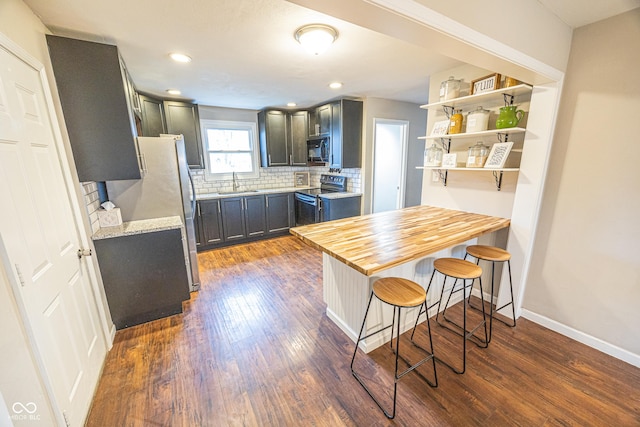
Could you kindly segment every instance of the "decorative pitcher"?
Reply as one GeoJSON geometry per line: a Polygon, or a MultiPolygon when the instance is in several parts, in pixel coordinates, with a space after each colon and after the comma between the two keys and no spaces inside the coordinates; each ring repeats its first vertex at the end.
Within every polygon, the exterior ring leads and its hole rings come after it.
{"type": "Polygon", "coordinates": [[[506,106],[500,108],[499,116],[496,121],[496,128],[501,129],[515,127],[524,116],[524,110],[517,110],[517,106],[506,106]]]}

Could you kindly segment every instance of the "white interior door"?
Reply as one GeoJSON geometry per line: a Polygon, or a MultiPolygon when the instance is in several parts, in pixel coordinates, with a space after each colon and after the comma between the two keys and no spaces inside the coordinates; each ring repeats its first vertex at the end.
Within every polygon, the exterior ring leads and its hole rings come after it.
{"type": "Polygon", "coordinates": [[[374,150],[372,212],[375,213],[398,209],[404,207],[404,199],[406,168],[406,151],[408,122],[404,121],[380,119],[374,119],[374,150]]]}
{"type": "Polygon", "coordinates": [[[83,425],[106,352],[106,345],[90,280],[84,272],[83,263],[77,256],[80,241],[73,207],[64,178],[61,159],[55,139],[49,106],[46,99],[41,66],[24,54],[9,49],[4,38],[0,38],[0,198],[2,205],[0,212],[0,259],[9,275],[16,299],[23,315],[25,328],[31,339],[33,350],[41,370],[41,376],[50,395],[58,420],[74,426],[83,425]]]}

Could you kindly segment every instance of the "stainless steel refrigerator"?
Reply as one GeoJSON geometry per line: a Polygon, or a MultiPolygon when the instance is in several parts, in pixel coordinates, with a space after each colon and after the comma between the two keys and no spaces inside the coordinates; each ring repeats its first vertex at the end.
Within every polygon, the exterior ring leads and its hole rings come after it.
{"type": "Polygon", "coordinates": [[[159,137],[137,137],[144,176],[139,180],[111,181],[106,183],[109,200],[121,209],[122,221],[129,221],[170,216],[180,216],[185,226],[186,235],[185,256],[187,271],[191,272],[189,280],[191,291],[197,291],[200,286],[197,258],[194,221],[195,201],[195,190],[186,159],[184,141],[181,135],[168,135],[159,137]]]}

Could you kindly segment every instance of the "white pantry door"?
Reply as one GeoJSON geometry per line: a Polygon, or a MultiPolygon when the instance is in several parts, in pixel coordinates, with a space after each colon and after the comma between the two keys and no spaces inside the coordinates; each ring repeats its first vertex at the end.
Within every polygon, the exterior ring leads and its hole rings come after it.
{"type": "Polygon", "coordinates": [[[52,122],[41,74],[42,67],[24,53],[18,53],[5,46],[6,38],[0,38],[0,252],[0,262],[5,262],[18,304],[22,312],[26,330],[31,339],[35,355],[43,369],[42,376],[51,398],[56,417],[72,426],[80,426],[84,422],[106,352],[106,345],[100,324],[98,310],[89,279],[85,274],[77,254],[80,240],[76,226],[74,209],[65,182],[52,122]]]}

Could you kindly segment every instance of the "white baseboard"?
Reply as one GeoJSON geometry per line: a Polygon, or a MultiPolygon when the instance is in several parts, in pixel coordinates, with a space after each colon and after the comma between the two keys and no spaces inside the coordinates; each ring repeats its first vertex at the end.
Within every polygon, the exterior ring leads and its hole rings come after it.
{"type": "Polygon", "coordinates": [[[522,316],[525,318],[586,345],[637,367],[640,367],[640,355],[632,353],[626,350],[580,331],[543,316],[524,309],[522,309],[522,316]]]}

